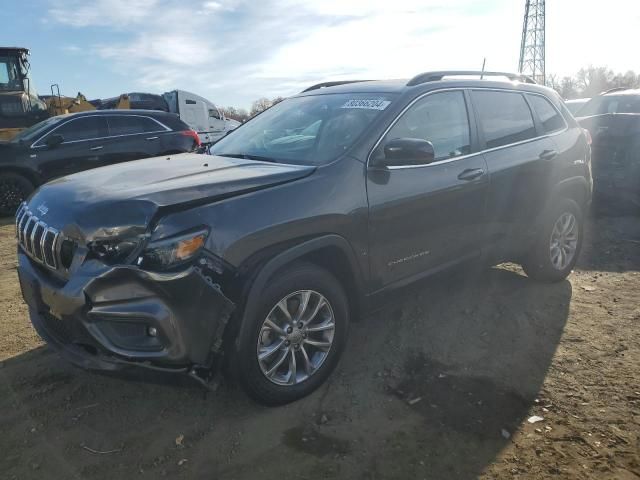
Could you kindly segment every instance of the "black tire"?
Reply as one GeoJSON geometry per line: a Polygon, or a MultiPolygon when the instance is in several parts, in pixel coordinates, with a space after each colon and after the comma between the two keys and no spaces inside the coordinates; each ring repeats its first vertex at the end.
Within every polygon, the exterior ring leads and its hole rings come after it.
{"type": "Polygon", "coordinates": [[[583,212],[579,205],[572,199],[564,198],[551,205],[543,216],[542,223],[536,240],[530,253],[521,265],[529,278],[544,282],[557,282],[565,279],[570,274],[576,263],[582,246],[583,236],[583,212]],[[577,224],[577,240],[574,255],[564,268],[559,268],[552,263],[551,254],[551,235],[556,224],[564,214],[573,214],[577,224]]]}
{"type": "MultiPolygon", "coordinates": [[[[257,402],[271,406],[286,404],[310,394],[324,382],[337,365],[347,338],[349,322],[349,313],[348,302],[344,291],[337,279],[329,272],[313,264],[307,263],[296,263],[276,273],[271,279],[255,301],[257,308],[252,310],[258,313],[252,318],[245,317],[242,322],[248,322],[242,326],[232,360],[234,373],[244,390],[257,402]],[[312,375],[299,383],[292,385],[279,385],[268,379],[261,369],[257,356],[258,340],[264,320],[279,301],[291,294],[303,290],[312,290],[321,294],[329,302],[335,323],[332,343],[323,362],[312,375]]],[[[299,350],[296,355],[302,355],[299,350]]]]}
{"type": "Polygon", "coordinates": [[[0,173],[0,216],[4,217],[14,215],[21,203],[27,199],[34,189],[34,185],[26,178],[19,174],[11,172],[0,173]]]}

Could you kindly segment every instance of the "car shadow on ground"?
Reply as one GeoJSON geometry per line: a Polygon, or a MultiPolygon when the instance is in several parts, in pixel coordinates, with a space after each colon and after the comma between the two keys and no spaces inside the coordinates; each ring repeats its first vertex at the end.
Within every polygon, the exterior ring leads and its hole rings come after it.
{"type": "Polygon", "coordinates": [[[186,476],[190,478],[380,478],[474,478],[496,459],[511,435],[525,419],[538,396],[566,323],[572,291],[569,281],[548,285],[534,283],[513,267],[485,269],[468,268],[452,275],[440,276],[405,291],[390,306],[352,325],[348,346],[338,368],[325,385],[309,397],[285,407],[265,408],[252,403],[234,386],[227,383],[212,395],[189,381],[142,371],[134,378],[106,377],[75,369],[44,347],[5,361],[0,369],[0,451],[4,452],[0,468],[10,478],[38,478],[44,470],[52,478],[149,478],[186,476]]]}

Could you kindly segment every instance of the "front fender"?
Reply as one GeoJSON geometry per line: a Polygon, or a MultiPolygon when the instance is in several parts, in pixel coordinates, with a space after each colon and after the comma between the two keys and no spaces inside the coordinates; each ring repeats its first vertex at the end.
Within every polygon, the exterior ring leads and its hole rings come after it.
{"type": "Polygon", "coordinates": [[[246,291],[245,295],[246,299],[241,310],[238,310],[240,321],[237,332],[236,339],[242,336],[249,323],[243,320],[257,315],[259,295],[266,285],[269,279],[280,269],[313,253],[329,247],[338,248],[342,252],[349,263],[348,267],[352,273],[354,286],[358,299],[351,299],[355,301],[363,297],[364,287],[363,276],[355,254],[349,242],[342,236],[335,234],[329,234],[307,240],[288,248],[265,262],[257,272],[246,291]]]}

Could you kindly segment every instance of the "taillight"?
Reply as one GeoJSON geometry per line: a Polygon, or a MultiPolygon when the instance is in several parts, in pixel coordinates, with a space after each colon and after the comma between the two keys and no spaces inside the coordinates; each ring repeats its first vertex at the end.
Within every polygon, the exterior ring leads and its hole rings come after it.
{"type": "Polygon", "coordinates": [[[187,130],[180,132],[183,134],[182,135],[190,137],[194,139],[195,143],[194,147],[198,147],[201,145],[201,141],[196,131],[192,130],[187,130]]]}
{"type": "Polygon", "coordinates": [[[584,129],[583,127],[583,131],[588,145],[592,146],[592,137],[588,129],[584,129]]]}

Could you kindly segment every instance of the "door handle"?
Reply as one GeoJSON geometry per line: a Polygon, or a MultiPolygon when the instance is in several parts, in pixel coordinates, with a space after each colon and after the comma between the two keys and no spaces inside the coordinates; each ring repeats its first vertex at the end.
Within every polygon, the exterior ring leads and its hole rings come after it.
{"type": "Polygon", "coordinates": [[[153,136],[155,137],[147,137],[146,140],[149,141],[156,140],[160,137],[156,136],[153,136]]]}
{"type": "Polygon", "coordinates": [[[544,150],[538,157],[542,160],[550,160],[556,157],[558,153],[557,151],[553,150],[544,150]]]}
{"type": "Polygon", "coordinates": [[[470,181],[474,180],[484,175],[484,170],[480,168],[475,168],[477,169],[467,169],[460,173],[457,178],[461,180],[470,181]]]}
{"type": "Polygon", "coordinates": [[[100,150],[104,148],[103,146],[94,146],[96,147],[91,147],[90,150],[92,151],[96,151],[100,150]]]}

